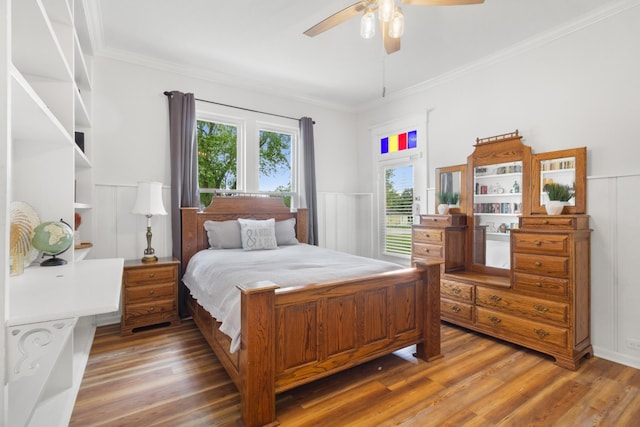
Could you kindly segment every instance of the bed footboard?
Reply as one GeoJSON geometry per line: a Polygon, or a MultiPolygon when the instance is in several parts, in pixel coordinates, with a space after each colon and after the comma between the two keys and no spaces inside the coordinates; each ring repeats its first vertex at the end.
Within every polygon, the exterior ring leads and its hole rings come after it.
{"type": "Polygon", "coordinates": [[[417,345],[416,356],[427,361],[440,357],[439,264],[423,264],[415,268],[367,278],[297,289],[281,289],[267,281],[261,288],[241,289],[242,295],[242,328],[239,370],[242,420],[245,426],[277,425],[274,400],[276,394],[390,353],[413,344],[417,345]]]}

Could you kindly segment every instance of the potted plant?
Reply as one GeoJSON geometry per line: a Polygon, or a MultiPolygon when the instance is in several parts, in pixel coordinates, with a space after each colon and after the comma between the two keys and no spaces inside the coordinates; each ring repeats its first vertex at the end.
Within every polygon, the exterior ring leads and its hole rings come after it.
{"type": "Polygon", "coordinates": [[[454,193],[450,193],[450,196],[448,202],[449,206],[457,206],[459,201],[460,194],[456,192],[452,192],[454,193]]]}
{"type": "Polygon", "coordinates": [[[438,196],[439,204],[437,208],[439,214],[443,215],[447,215],[449,211],[449,201],[451,197],[451,193],[449,192],[442,192],[438,194],[438,196]]]}
{"type": "Polygon", "coordinates": [[[549,202],[545,204],[545,209],[549,215],[556,215],[561,214],[566,201],[567,202],[574,197],[575,193],[574,189],[570,186],[557,183],[549,183],[544,186],[543,189],[547,194],[549,202]]]}

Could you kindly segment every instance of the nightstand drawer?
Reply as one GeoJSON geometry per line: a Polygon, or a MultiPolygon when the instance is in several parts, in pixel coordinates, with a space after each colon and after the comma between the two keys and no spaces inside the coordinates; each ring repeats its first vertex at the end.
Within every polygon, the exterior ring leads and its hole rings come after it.
{"type": "Polygon", "coordinates": [[[153,324],[155,320],[174,319],[177,317],[176,308],[176,304],[174,299],[168,299],[166,300],[161,300],[148,303],[138,304],[129,304],[125,307],[124,314],[124,319],[128,321],[137,318],[145,317],[145,324],[153,324]]]}
{"type": "Polygon", "coordinates": [[[175,285],[172,281],[167,283],[153,284],[141,286],[125,287],[125,297],[128,304],[133,304],[146,301],[165,298],[172,298],[176,290],[175,285]]]}
{"type": "Polygon", "coordinates": [[[150,282],[156,282],[154,283],[178,280],[177,279],[177,269],[173,266],[157,266],[157,267],[129,269],[125,270],[124,275],[124,281],[127,286],[150,282]]]}

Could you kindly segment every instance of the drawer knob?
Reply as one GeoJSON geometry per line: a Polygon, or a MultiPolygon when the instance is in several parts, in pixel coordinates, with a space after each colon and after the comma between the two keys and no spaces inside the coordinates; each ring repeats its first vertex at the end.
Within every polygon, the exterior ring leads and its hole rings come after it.
{"type": "Polygon", "coordinates": [[[499,324],[501,321],[502,320],[494,316],[490,316],[492,317],[489,317],[489,319],[492,323],[497,324],[499,324]]]}
{"type": "Polygon", "coordinates": [[[494,295],[490,295],[489,298],[492,301],[497,302],[501,301],[502,298],[500,296],[494,295]]]}
{"type": "Polygon", "coordinates": [[[542,287],[542,284],[540,282],[536,282],[535,285],[537,287],[542,287]]]}
{"type": "Polygon", "coordinates": [[[539,261],[537,261],[533,264],[537,267],[541,267],[542,265],[543,264],[539,261]]]}
{"type": "Polygon", "coordinates": [[[542,339],[548,336],[549,334],[548,332],[543,330],[544,329],[534,329],[534,332],[542,339]]]}
{"type": "Polygon", "coordinates": [[[539,246],[541,246],[542,242],[538,240],[537,239],[534,243],[534,245],[539,246]]]}
{"type": "Polygon", "coordinates": [[[542,224],[547,225],[549,224],[549,221],[548,220],[544,220],[543,219],[542,224]]]}
{"type": "Polygon", "coordinates": [[[457,295],[461,293],[461,289],[460,288],[456,286],[457,287],[452,288],[452,292],[457,295]]]}
{"type": "Polygon", "coordinates": [[[433,222],[437,221],[437,218],[432,218],[432,221],[435,221],[433,222]]]}
{"type": "Polygon", "coordinates": [[[461,309],[459,306],[455,305],[451,307],[451,310],[456,313],[458,313],[462,310],[461,309]]]}
{"type": "Polygon", "coordinates": [[[535,310],[536,310],[541,313],[545,313],[548,312],[548,308],[540,305],[539,304],[535,304],[537,305],[534,305],[535,310]]]}
{"type": "Polygon", "coordinates": [[[154,311],[155,309],[155,307],[150,307],[149,309],[148,307],[148,312],[150,313],[154,311]]]}
{"type": "Polygon", "coordinates": [[[154,290],[150,290],[149,293],[149,295],[154,295],[155,293],[155,291],[154,290]]]}

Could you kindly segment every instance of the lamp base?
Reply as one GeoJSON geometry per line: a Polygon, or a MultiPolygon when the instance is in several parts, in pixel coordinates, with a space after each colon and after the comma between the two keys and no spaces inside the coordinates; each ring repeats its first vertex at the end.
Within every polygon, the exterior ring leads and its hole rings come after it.
{"type": "Polygon", "coordinates": [[[158,260],[157,256],[153,255],[145,255],[141,260],[142,263],[154,263],[158,261],[158,260]]]}

